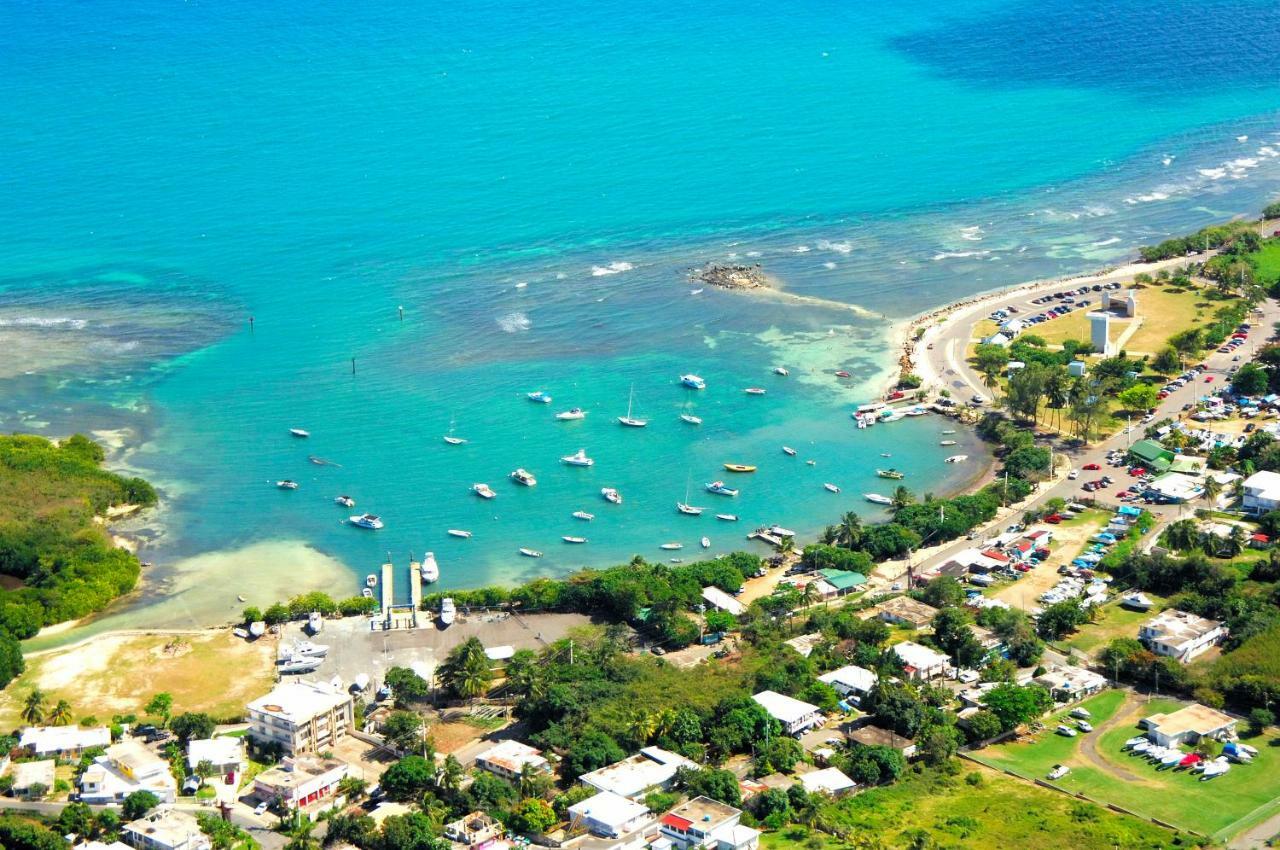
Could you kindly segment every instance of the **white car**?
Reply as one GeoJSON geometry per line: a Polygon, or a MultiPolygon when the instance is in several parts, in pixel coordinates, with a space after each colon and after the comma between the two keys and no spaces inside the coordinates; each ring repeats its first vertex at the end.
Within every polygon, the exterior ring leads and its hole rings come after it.
{"type": "Polygon", "coordinates": [[[1057,726],[1056,732],[1066,737],[1076,737],[1078,734],[1077,729],[1061,724],[1057,726]]]}
{"type": "Polygon", "coordinates": [[[1068,474],[1068,480],[1074,480],[1078,479],[1080,472],[1076,469],[1072,469],[1068,474]]]}
{"type": "Polygon", "coordinates": [[[263,801],[257,805],[254,809],[254,814],[260,816],[266,813],[269,807],[269,801],[263,801]]]}
{"type": "Polygon", "coordinates": [[[1061,778],[1069,772],[1069,767],[1064,765],[1058,764],[1053,767],[1047,775],[1048,780],[1056,780],[1061,778]]]}
{"type": "Polygon", "coordinates": [[[1077,727],[1080,731],[1088,733],[1093,731],[1093,727],[1090,723],[1082,719],[1077,721],[1076,724],[1077,727]]]}

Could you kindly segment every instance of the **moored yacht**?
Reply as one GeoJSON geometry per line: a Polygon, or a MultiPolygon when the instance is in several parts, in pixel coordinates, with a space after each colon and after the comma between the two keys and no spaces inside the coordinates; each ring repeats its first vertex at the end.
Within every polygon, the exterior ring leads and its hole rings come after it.
{"type": "Polygon", "coordinates": [[[585,418],[586,414],[580,407],[574,407],[569,410],[556,413],[554,417],[558,420],[565,421],[581,420],[585,418]]]}
{"type": "Polygon", "coordinates": [[[632,412],[634,399],[634,384],[629,395],[629,401],[626,416],[618,417],[617,421],[622,425],[628,427],[641,428],[647,426],[647,420],[637,418],[632,416],[632,412]]]}
{"type": "Polygon", "coordinates": [[[613,504],[622,504],[623,500],[622,496],[615,488],[606,487],[601,490],[602,497],[607,501],[613,504]]]}
{"type": "Polygon", "coordinates": [[[589,467],[594,464],[594,460],[586,455],[585,449],[580,448],[575,454],[561,457],[561,462],[567,465],[582,467],[589,467]]]}
{"type": "Polygon", "coordinates": [[[529,401],[537,403],[550,404],[553,400],[551,395],[541,390],[530,392],[526,394],[529,401]]]}
{"type": "Polygon", "coordinates": [[[433,583],[439,579],[440,574],[439,567],[432,551],[427,551],[420,568],[420,573],[422,581],[429,583],[433,583]]]}
{"type": "Polygon", "coordinates": [[[371,573],[366,576],[365,582],[366,586],[371,588],[376,587],[378,582],[378,578],[376,574],[371,573]]]}
{"type": "Polygon", "coordinates": [[[510,473],[510,477],[512,481],[523,486],[530,487],[535,486],[537,482],[533,474],[522,468],[518,468],[510,473]]]}
{"type": "Polygon", "coordinates": [[[781,366],[778,366],[773,369],[773,373],[780,376],[788,376],[789,372],[786,368],[781,366]]]}
{"type": "Polygon", "coordinates": [[[707,492],[714,494],[732,497],[736,497],[741,492],[737,489],[729,487],[722,481],[715,481],[704,484],[707,492]]]}
{"type": "Polygon", "coordinates": [[[533,558],[538,558],[542,557],[542,552],[529,548],[522,547],[517,551],[523,556],[533,558]]]}
{"type": "Polygon", "coordinates": [[[830,492],[839,494],[841,492],[840,488],[836,485],[832,483],[824,483],[823,487],[830,492]]]}
{"type": "Polygon", "coordinates": [[[731,514],[716,514],[716,519],[729,522],[734,522],[738,521],[738,516],[731,514]]]}
{"type": "Polygon", "coordinates": [[[459,538],[468,539],[472,537],[472,532],[467,530],[457,529],[448,529],[447,533],[451,536],[459,538]]]}
{"type": "Polygon", "coordinates": [[[744,390],[745,394],[755,395],[759,395],[761,396],[766,394],[766,389],[759,387],[749,387],[744,390]]]}
{"type": "Polygon", "coordinates": [[[586,521],[592,521],[595,515],[585,511],[574,511],[572,515],[575,519],[586,521]]]}
{"type": "Polygon", "coordinates": [[[877,469],[876,472],[877,476],[882,478],[894,480],[900,480],[904,478],[904,473],[894,468],[890,468],[886,469],[877,469]]]}
{"type": "Polygon", "coordinates": [[[945,460],[946,463],[957,463],[962,462],[968,459],[968,456],[964,454],[960,454],[947,457],[945,460]]]}
{"type": "Polygon", "coordinates": [[[676,504],[677,511],[682,514],[696,516],[701,515],[705,510],[705,508],[693,506],[679,501],[676,504]]]}
{"type": "Polygon", "coordinates": [[[485,499],[491,499],[495,498],[496,494],[486,483],[476,483],[472,485],[472,492],[478,496],[485,499]]]}
{"type": "Polygon", "coordinates": [[[299,487],[298,483],[292,480],[286,479],[276,481],[275,486],[280,489],[295,490],[299,487]]]}
{"type": "Polygon", "coordinates": [[[349,517],[349,522],[357,527],[374,530],[380,529],[384,527],[384,523],[377,515],[367,514],[358,515],[349,517]]]}
{"type": "Polygon", "coordinates": [[[660,545],[660,549],[671,551],[683,549],[683,544],[676,542],[668,542],[660,545]]]}
{"type": "Polygon", "coordinates": [[[701,547],[705,549],[710,548],[711,544],[709,537],[703,536],[700,541],[701,547]]]}
{"type": "Polygon", "coordinates": [[[701,425],[703,422],[702,418],[686,411],[681,413],[678,417],[683,421],[689,424],[696,425],[701,425]]]}
{"type": "Polygon", "coordinates": [[[346,495],[340,495],[334,498],[335,504],[348,508],[352,508],[355,507],[356,503],[354,499],[346,495]]]}
{"type": "Polygon", "coordinates": [[[310,437],[310,432],[300,428],[290,428],[289,432],[292,436],[300,438],[306,438],[310,437]]]}
{"type": "Polygon", "coordinates": [[[881,505],[892,505],[892,499],[877,493],[864,493],[864,499],[868,502],[881,505]]]}
{"type": "Polygon", "coordinates": [[[585,537],[565,535],[561,539],[567,544],[585,544],[589,541],[585,537]]]}
{"type": "Polygon", "coordinates": [[[696,374],[689,373],[681,376],[680,381],[683,386],[697,390],[703,390],[706,386],[706,381],[696,374]]]}
{"type": "Polygon", "coordinates": [[[783,453],[789,456],[793,457],[797,455],[797,450],[788,446],[783,445],[782,448],[783,453]]]}

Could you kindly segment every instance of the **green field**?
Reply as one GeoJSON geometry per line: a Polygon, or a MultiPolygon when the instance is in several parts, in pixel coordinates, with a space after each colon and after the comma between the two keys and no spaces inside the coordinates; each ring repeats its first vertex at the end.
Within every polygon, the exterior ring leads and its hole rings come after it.
{"type": "Polygon", "coordinates": [[[1010,850],[1014,848],[1070,847],[1074,850],[1111,850],[1115,848],[1166,848],[1173,845],[1173,834],[1155,825],[967,764],[960,776],[948,776],[939,771],[908,771],[896,785],[874,789],[822,806],[816,819],[826,832],[818,832],[803,826],[790,826],[761,836],[763,850],[821,850],[838,847],[862,850],[924,846],[938,850],[1010,850]],[[928,843],[916,839],[922,831],[930,837],[928,843]]]}
{"type": "Polygon", "coordinates": [[[1280,280],[1280,240],[1271,239],[1265,242],[1259,251],[1248,256],[1248,260],[1255,270],[1255,278],[1260,285],[1267,285],[1280,280]]]}
{"type": "Polygon", "coordinates": [[[1144,612],[1122,607],[1116,599],[1098,609],[1101,614],[1096,622],[1085,624],[1068,640],[1060,642],[1065,646],[1091,656],[1103,648],[1114,639],[1122,637],[1136,638],[1141,624],[1157,614],[1164,606],[1162,598],[1147,594],[1155,603],[1150,611],[1144,612]]]}
{"type": "Polygon", "coordinates": [[[1260,750],[1259,758],[1251,765],[1235,765],[1230,773],[1208,782],[1200,782],[1197,776],[1183,771],[1161,770],[1143,759],[1125,754],[1120,748],[1127,739],[1139,733],[1137,720],[1150,714],[1175,710],[1185,703],[1158,698],[1145,703],[1123,691],[1108,691],[1082,703],[1093,713],[1098,757],[1103,761],[1101,767],[1081,751],[1088,734],[1069,738],[1053,733],[1065,711],[1045,720],[1045,730],[1032,739],[986,748],[975,755],[980,761],[1030,779],[1043,779],[1055,764],[1068,764],[1072,771],[1054,784],[1066,790],[1222,840],[1280,809],[1280,751],[1271,746],[1274,735],[1261,736],[1249,742],[1260,750]],[[1104,729],[1106,721],[1118,715],[1128,719],[1104,729]]]}

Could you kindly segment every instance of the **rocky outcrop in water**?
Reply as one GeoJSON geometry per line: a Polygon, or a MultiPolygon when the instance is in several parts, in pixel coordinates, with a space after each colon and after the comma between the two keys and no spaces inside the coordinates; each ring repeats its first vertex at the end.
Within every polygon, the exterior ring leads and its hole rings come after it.
{"type": "Polygon", "coordinates": [[[721,288],[741,290],[772,288],[759,263],[751,266],[711,263],[699,269],[691,270],[690,279],[721,288]]]}

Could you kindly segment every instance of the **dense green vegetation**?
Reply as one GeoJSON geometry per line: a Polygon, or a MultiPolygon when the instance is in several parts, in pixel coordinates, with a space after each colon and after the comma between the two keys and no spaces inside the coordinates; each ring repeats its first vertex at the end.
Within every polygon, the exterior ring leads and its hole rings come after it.
{"type": "Polygon", "coordinates": [[[1153,262],[1187,256],[1227,245],[1245,233],[1253,233],[1256,238],[1253,222],[1243,221],[1237,221],[1208,227],[1187,236],[1171,238],[1153,246],[1145,246],[1139,249],[1139,256],[1145,262],[1153,262]]]}

